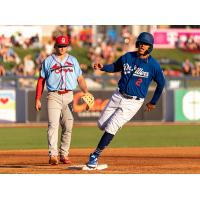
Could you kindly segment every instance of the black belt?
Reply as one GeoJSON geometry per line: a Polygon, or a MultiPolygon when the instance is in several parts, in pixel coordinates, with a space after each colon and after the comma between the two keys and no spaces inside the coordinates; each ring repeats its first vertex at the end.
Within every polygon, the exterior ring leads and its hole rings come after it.
{"type": "Polygon", "coordinates": [[[121,90],[119,90],[119,92],[123,97],[127,99],[131,99],[140,100],[140,98],[135,96],[131,96],[125,93],[121,90]]]}

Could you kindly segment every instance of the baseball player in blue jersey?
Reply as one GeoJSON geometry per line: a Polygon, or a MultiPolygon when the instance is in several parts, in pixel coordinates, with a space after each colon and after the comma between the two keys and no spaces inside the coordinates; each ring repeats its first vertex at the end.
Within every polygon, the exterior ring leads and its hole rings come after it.
{"type": "Polygon", "coordinates": [[[69,41],[67,36],[57,36],[55,44],[55,53],[50,55],[43,61],[40,73],[40,76],[38,80],[36,92],[35,107],[38,112],[41,108],[41,103],[40,99],[42,94],[45,83],[48,91],[47,101],[48,117],[48,138],[49,160],[49,164],[54,165],[58,165],[58,153],[60,153],[60,162],[66,164],[71,163],[68,156],[70,147],[72,130],[73,124],[73,90],[79,85],[80,89],[82,90],[83,94],[88,93],[88,90],[78,62],[76,58],[72,56],[67,53],[67,48],[69,41]],[[58,142],[58,135],[59,123],[62,128],[61,139],[60,152],[58,152],[57,144],[58,142]]]}
{"type": "Polygon", "coordinates": [[[136,114],[143,104],[143,103],[148,91],[148,88],[152,80],[156,82],[157,86],[151,101],[147,103],[145,111],[150,111],[154,109],[157,102],[163,90],[165,83],[165,79],[161,68],[159,64],[150,54],[153,49],[154,39],[150,33],[146,32],[142,32],[138,37],[136,43],[136,47],[139,49],[135,52],[129,52],[122,56],[115,62],[113,64],[103,65],[99,63],[94,64],[93,68],[96,70],[101,70],[110,73],[121,72],[121,78],[118,83],[118,87],[116,91],[115,91],[107,105],[102,112],[98,120],[98,127],[105,132],[104,133],[100,140],[96,149],[94,152],[89,155],[89,161],[85,164],[90,168],[96,168],[98,164],[98,158],[103,150],[107,147],[119,129],[126,123],[136,114]]]}

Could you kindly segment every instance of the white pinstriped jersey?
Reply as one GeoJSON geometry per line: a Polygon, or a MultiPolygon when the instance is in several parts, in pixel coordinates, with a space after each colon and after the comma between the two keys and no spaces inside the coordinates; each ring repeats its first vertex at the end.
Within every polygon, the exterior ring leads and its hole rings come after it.
{"type": "Polygon", "coordinates": [[[43,61],[41,70],[40,72],[40,76],[46,79],[46,86],[48,91],[63,90],[73,90],[77,87],[78,81],[77,83],[77,79],[81,74],[82,76],[82,71],[76,58],[68,54],[66,54],[65,58],[61,61],[59,61],[55,55],[56,54],[51,54],[43,61]]]}

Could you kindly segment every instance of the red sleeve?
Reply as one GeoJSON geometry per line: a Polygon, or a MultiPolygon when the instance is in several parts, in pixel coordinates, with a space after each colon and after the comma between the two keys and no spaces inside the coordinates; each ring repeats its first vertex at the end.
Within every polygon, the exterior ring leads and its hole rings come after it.
{"type": "Polygon", "coordinates": [[[39,77],[38,80],[36,90],[36,95],[35,99],[37,100],[41,100],[40,99],[42,95],[45,83],[45,79],[43,77],[39,77]]]}

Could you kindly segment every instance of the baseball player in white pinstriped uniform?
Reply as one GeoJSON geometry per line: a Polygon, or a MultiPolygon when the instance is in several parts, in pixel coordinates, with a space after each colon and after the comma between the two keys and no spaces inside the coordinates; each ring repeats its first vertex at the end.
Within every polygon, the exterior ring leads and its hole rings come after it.
{"type": "Polygon", "coordinates": [[[87,86],[78,62],[76,58],[72,56],[67,53],[67,47],[69,43],[69,40],[67,36],[57,36],[55,44],[55,53],[50,55],[43,61],[40,74],[37,85],[36,94],[35,107],[38,112],[41,108],[41,102],[40,100],[44,86],[45,81],[48,92],[47,100],[48,118],[48,138],[49,160],[49,164],[54,165],[58,165],[58,153],[60,153],[60,162],[66,164],[71,163],[68,156],[70,147],[72,130],[73,124],[73,91],[78,85],[84,94],[88,92],[87,86]],[[59,123],[62,129],[61,138],[60,152],[58,152],[58,146],[57,148],[58,139],[58,135],[59,123]]]}
{"type": "Polygon", "coordinates": [[[115,62],[113,64],[103,65],[100,63],[94,63],[94,69],[97,70],[97,69],[111,73],[121,72],[121,77],[118,83],[118,87],[112,96],[110,100],[105,108],[102,112],[100,117],[98,120],[98,127],[105,132],[104,133],[99,142],[94,152],[90,154],[88,162],[85,164],[90,168],[96,168],[98,164],[98,158],[101,154],[103,150],[107,147],[120,128],[132,118],[138,111],[141,107],[147,94],[149,85],[152,81],[156,82],[157,86],[151,101],[146,104],[146,111],[150,111],[154,109],[157,102],[163,90],[165,83],[165,79],[159,64],[150,54],[153,49],[154,39],[150,33],[146,32],[142,32],[138,37],[136,42],[136,46],[138,50],[134,52],[128,52],[122,56],[115,62]]]}

